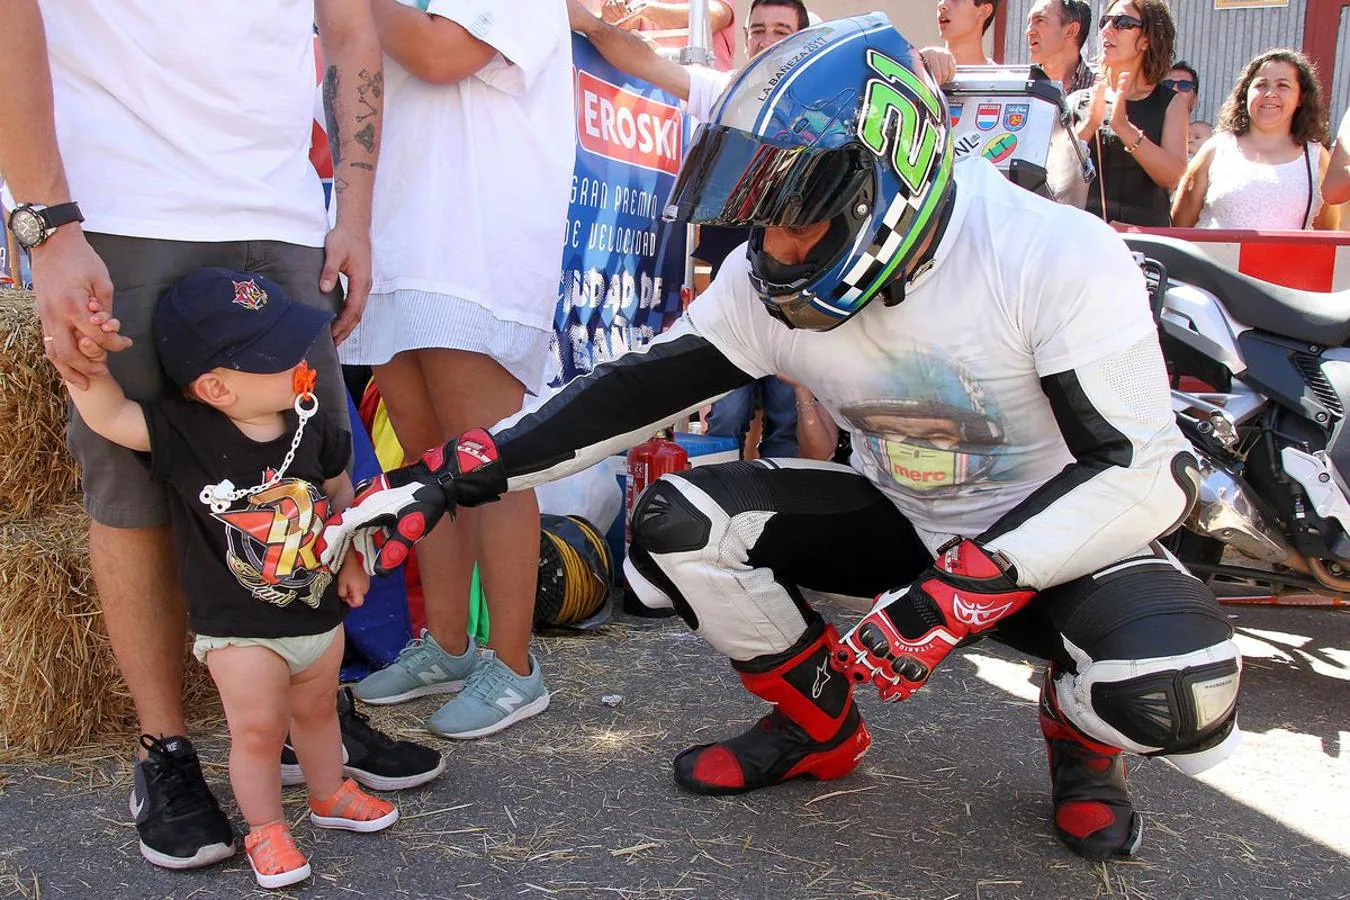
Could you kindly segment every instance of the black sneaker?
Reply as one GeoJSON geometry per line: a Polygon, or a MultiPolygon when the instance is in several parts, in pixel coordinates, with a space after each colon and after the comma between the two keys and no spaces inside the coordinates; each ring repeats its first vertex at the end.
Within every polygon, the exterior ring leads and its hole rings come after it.
{"type": "MultiPolygon", "coordinates": [[[[439,776],[444,771],[444,760],[439,752],[431,748],[403,740],[394,740],[369,725],[369,717],[356,709],[352,692],[348,687],[338,691],[337,704],[343,743],[343,773],[371,790],[402,790],[420,786],[439,776]]],[[[304,776],[289,740],[283,745],[281,772],[283,786],[304,785],[304,776]]]]}
{"type": "Polygon", "coordinates": [[[236,852],[234,830],[204,780],[195,749],[186,737],[174,736],[157,739],[143,734],[139,740],[149,756],[135,763],[129,809],[136,821],[141,854],[151,863],[168,869],[188,869],[206,866],[230,857],[236,852]]]}

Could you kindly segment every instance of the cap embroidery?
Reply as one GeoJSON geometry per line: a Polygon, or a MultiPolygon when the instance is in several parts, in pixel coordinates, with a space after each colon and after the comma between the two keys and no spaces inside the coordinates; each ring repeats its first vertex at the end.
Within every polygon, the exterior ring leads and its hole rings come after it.
{"type": "Polygon", "coordinates": [[[268,300],[267,292],[259,287],[254,280],[250,279],[246,281],[232,281],[236,293],[232,302],[252,311],[261,310],[268,300]]]}

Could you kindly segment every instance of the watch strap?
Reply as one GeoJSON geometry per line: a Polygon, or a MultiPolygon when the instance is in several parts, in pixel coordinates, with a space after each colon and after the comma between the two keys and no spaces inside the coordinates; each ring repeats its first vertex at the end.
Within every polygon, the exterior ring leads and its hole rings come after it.
{"type": "Polygon", "coordinates": [[[84,218],[76,202],[72,201],[42,208],[38,213],[43,219],[49,231],[72,222],[83,222],[84,218]]]}

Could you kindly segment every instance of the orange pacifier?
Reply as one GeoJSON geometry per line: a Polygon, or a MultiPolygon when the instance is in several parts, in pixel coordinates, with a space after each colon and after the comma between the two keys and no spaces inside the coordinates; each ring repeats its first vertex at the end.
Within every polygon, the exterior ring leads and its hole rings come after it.
{"type": "Polygon", "coordinates": [[[296,396],[295,403],[295,411],[306,418],[317,410],[318,404],[314,391],[317,379],[317,372],[306,361],[302,361],[293,372],[293,390],[296,396]]]}

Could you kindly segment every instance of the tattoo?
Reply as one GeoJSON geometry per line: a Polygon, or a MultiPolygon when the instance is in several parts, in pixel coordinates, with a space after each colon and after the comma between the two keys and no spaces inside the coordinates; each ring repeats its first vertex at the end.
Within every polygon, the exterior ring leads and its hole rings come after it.
{"type": "Polygon", "coordinates": [[[322,95],[332,164],[335,170],[341,163],[341,140],[338,114],[340,81],[337,67],[331,64],[326,70],[323,82],[322,95]]]}
{"type": "Polygon", "coordinates": [[[373,123],[368,123],[356,133],[352,138],[368,153],[373,153],[375,149],[375,138],[376,132],[373,123]]]}
{"type": "Polygon", "coordinates": [[[364,111],[358,113],[356,118],[359,123],[379,115],[380,109],[379,104],[382,99],[383,91],[383,71],[372,74],[367,70],[363,69],[358,75],[357,96],[358,102],[364,111]]]}
{"type": "Polygon", "coordinates": [[[345,192],[348,186],[348,182],[342,177],[335,175],[333,182],[333,190],[336,195],[340,195],[345,192]]]}
{"type": "Polygon", "coordinates": [[[369,171],[373,171],[374,166],[368,163],[360,162],[351,162],[348,167],[358,169],[369,171]]]}

